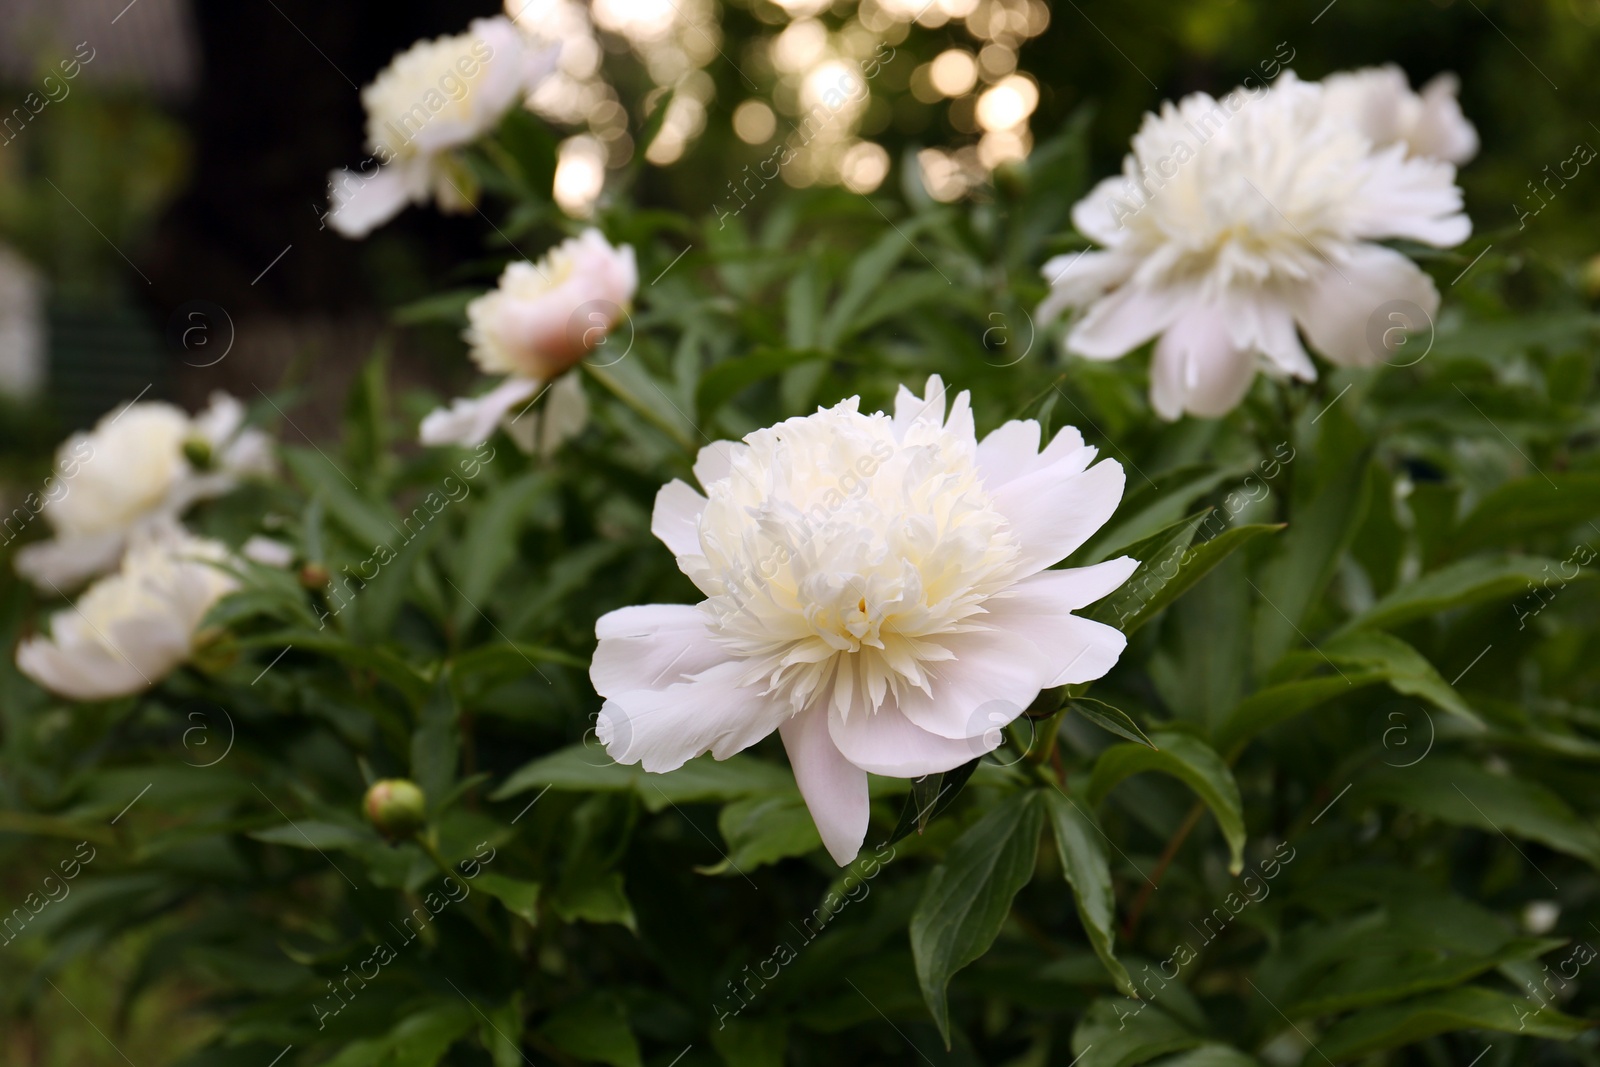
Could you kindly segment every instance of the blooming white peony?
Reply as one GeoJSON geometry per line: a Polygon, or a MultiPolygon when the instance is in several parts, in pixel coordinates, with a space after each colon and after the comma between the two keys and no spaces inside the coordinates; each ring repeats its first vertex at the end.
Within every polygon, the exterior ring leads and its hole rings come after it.
{"type": "Polygon", "coordinates": [[[590,229],[552,248],[539,263],[513,262],[506,267],[496,289],[473,301],[468,308],[469,326],[465,334],[474,360],[485,373],[507,375],[501,384],[479,398],[461,398],[427,415],[420,429],[423,443],[476,446],[503,423],[526,451],[547,450],[584,428],[588,406],[575,379],[559,380],[550,390],[542,412],[510,416],[600,344],[626,316],[638,284],[634,251],[630,246],[612,247],[597,230],[590,229]]]}
{"type": "Polygon", "coordinates": [[[1459,165],[1473,158],[1480,144],[1474,126],[1465,118],[1458,100],[1459,80],[1448,72],[1433,77],[1419,93],[1412,90],[1404,72],[1393,64],[1334,74],[1322,81],[1330,110],[1346,114],[1377,148],[1397,143],[1404,144],[1409,155],[1438,159],[1459,165]]]}
{"type": "Polygon", "coordinates": [[[499,123],[508,110],[552,70],[558,51],[537,45],[504,16],[473,20],[466,33],[419,42],[397,56],[361,94],[367,114],[367,145],[374,158],[359,171],[343,170],[331,174],[329,223],[345,237],[360,238],[392,218],[409,203],[424,203],[431,195],[444,210],[469,210],[473,201],[463,185],[469,179],[450,153],[480,138],[499,123]]]}
{"type": "Polygon", "coordinates": [[[177,530],[137,538],[124,555],[120,571],[95,582],[72,607],[52,615],[49,637],[35,636],[22,641],[15,656],[18,668],[38,685],[72,700],[105,700],[150,688],[193,654],[199,622],[219,599],[238,588],[238,582],[218,565],[229,561],[227,549],[218,542],[191,537],[177,530]]]}
{"type": "Polygon", "coordinates": [[[967,392],[958,395],[946,419],[943,382],[935,375],[920,400],[902,386],[892,415],[860,413],[858,398],[701,450],[694,471],[706,495],[673,480],[657,496],[652,528],[707,599],[697,605],[645,605],[614,611],[599,619],[590,679],[605,699],[596,731],[613,759],[663,773],[708,750],[721,760],[779,730],[800,788],[830,855],[843,866],[858,853],[868,826],[867,773],[909,778],[950,770],[998,746],[1001,727],[1018,716],[1044,688],[1098,679],[1116,662],[1126,642],[1119,630],[1071,614],[1118,588],[1137,566],[1128,556],[1079,569],[1046,570],[1081,545],[1111,516],[1123,492],[1124,471],[1111,459],[1090,467],[1097,452],[1068,427],[1041,452],[1039,424],[1013,420],[977,442],[967,392]]]}
{"type": "Polygon", "coordinates": [[[1220,102],[1198,92],[1147,116],[1125,161],[1123,176],[1104,180],[1072,210],[1075,226],[1103,249],[1057,257],[1043,267],[1053,291],[1038,312],[1047,319],[1067,308],[1085,309],[1066,337],[1067,348],[1091,359],[1113,360],[1158,336],[1151,372],[1151,403],[1163,418],[1224,415],[1244,397],[1257,370],[1313,380],[1316,372],[1295,329],[1322,355],[1343,366],[1377,363],[1384,355],[1366,339],[1368,319],[1386,302],[1407,301],[1432,316],[1440,300],[1432,280],[1404,256],[1375,242],[1402,237],[1443,248],[1458,244],[1471,233],[1450,163],[1407,155],[1404,144],[1376,149],[1346,115],[1329,106],[1325,88],[1285,72],[1271,88],[1252,95],[1241,89],[1220,102]]]}
{"type": "Polygon", "coordinates": [[[245,426],[245,408],[237,399],[219,392],[212,395],[208,409],[193,417],[165,402],[134,403],[102,418],[92,432],[75,434],[58,449],[59,493],[48,496],[41,510],[55,533],[53,539],[24,547],[16,556],[17,570],[42,590],[61,592],[116,566],[130,534],[141,529],[170,526],[196,501],[221,495],[233,489],[241,477],[270,474],[274,468],[271,439],[264,432],[245,426]]]}

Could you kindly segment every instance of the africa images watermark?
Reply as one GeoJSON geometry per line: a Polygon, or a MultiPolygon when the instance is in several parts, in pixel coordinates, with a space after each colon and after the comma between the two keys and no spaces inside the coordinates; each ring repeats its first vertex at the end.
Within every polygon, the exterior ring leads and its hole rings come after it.
{"type": "Polygon", "coordinates": [[[58,503],[70,493],[70,481],[77,476],[83,465],[91,461],[95,455],[93,445],[85,438],[80,437],[72,446],[69,456],[58,458],[54,473],[46,477],[41,493],[30,492],[21,503],[0,521],[0,533],[4,534],[4,545],[10,545],[48,505],[58,503]]]}

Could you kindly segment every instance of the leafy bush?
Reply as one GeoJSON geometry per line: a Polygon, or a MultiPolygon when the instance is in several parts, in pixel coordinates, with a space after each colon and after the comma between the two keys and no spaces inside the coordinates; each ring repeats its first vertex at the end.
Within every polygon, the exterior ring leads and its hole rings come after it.
{"type": "MultiPolygon", "coordinates": [[[[37,983],[136,934],[143,953],[121,988],[119,1018],[151,990],[178,983],[220,1026],[185,1063],[749,1065],[942,1062],[1225,1067],[1386,1057],[1396,1063],[1594,1061],[1587,1022],[1600,796],[1589,770],[1600,757],[1600,604],[1589,585],[1600,528],[1595,319],[1572,276],[1498,250],[1427,253],[1447,311],[1384,367],[1333,370],[1313,385],[1259,380],[1232,416],[1161,423],[1144,400],[1147,359],[1068,363],[1032,310],[1046,293],[1037,264],[1082,243],[1065,233],[1067,207],[1088,188],[1082,115],[970,203],[776,189],[760,217],[705,221],[609,202],[596,224],[639,255],[636,306],[580,368],[593,411],[588,429],[547,457],[526,455],[501,434],[475,450],[411,446],[428,397],[390,397],[381,357],[354,386],[338,443],[304,440],[283,417],[282,474],[195,509],[190,525],[233,546],[263,533],[291,547],[292,567],[239,563],[241,590],[212,609],[201,654],[145,695],[69,706],[4,669],[4,830],[46,840],[51,883],[8,885],[10,953],[29,951],[37,983]],[[657,489],[689,471],[698,448],[858,394],[872,411],[932,372],[971,394],[980,434],[1016,417],[1076,428],[1127,469],[1127,492],[1112,521],[1068,560],[1076,566],[1128,553],[1141,562],[1128,584],[1085,613],[1130,635],[1120,663],[1099,682],[1049,691],[1010,726],[995,753],[941,776],[872,780],[872,824],[861,857],[842,870],[827,857],[774,737],[720,763],[707,756],[664,776],[614,762],[594,737],[599,702],[586,676],[598,616],[622,605],[699,599],[649,528],[657,489]],[[393,778],[416,783],[418,798],[368,787],[393,778]]],[[[514,116],[467,161],[519,230],[488,232],[500,258],[549,218],[528,176],[550,174],[552,149],[514,116]]],[[[46,603],[15,590],[5,594],[8,634],[28,633],[46,603]]],[[[463,323],[463,299],[413,304],[404,321],[463,323]]],[[[281,393],[256,413],[277,422],[297,398],[281,393]]]]}

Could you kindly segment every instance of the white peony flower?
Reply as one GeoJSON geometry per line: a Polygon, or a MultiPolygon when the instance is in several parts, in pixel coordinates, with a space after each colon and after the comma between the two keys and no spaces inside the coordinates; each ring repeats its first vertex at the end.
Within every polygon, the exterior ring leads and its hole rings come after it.
{"type": "Polygon", "coordinates": [[[238,588],[238,582],[220,566],[230,559],[224,545],[178,532],[139,537],[128,549],[119,572],[96,581],[71,608],[52,615],[49,637],[31,636],[19,645],[15,660],[20,670],[42,687],[72,700],[102,700],[140,692],[156,684],[194,652],[199,624],[217,600],[238,588]]]}
{"type": "Polygon", "coordinates": [[[504,16],[473,20],[466,33],[419,42],[397,56],[361,94],[367,114],[367,144],[378,166],[364,165],[361,171],[339,170],[331,175],[329,224],[346,237],[361,238],[399,213],[409,203],[422,203],[432,196],[444,210],[469,210],[473,200],[461,185],[465,175],[450,153],[475,141],[497,126],[508,110],[552,71],[558,51],[537,45],[504,16]]]}
{"type": "Polygon", "coordinates": [[[1257,370],[1313,380],[1316,372],[1295,329],[1320,353],[1339,365],[1371,365],[1383,356],[1367,339],[1367,321],[1385,302],[1406,301],[1432,316],[1440,300],[1432,280],[1404,256],[1375,242],[1401,237],[1444,248],[1458,244],[1471,233],[1451,164],[1407,155],[1402,144],[1375,150],[1345,116],[1329,109],[1324,89],[1285,72],[1272,88],[1252,94],[1240,89],[1220,102],[1196,93],[1145,117],[1120,176],[1103,181],[1072,210],[1075,227],[1104,248],[1055,258],[1043,267],[1053,291],[1038,311],[1046,319],[1066,308],[1086,309],[1067,335],[1066,347],[1090,359],[1113,360],[1158,336],[1151,373],[1151,403],[1163,418],[1224,415],[1244,397],[1257,370]]]}
{"type": "Polygon", "coordinates": [[[596,731],[613,759],[666,772],[707,751],[723,759],[778,730],[826,848],[841,866],[856,856],[868,826],[867,773],[910,778],[950,770],[999,746],[1001,731],[1045,688],[1100,678],[1117,660],[1126,642],[1119,630],[1071,614],[1120,587],[1137,565],[1128,556],[1079,569],[1046,570],[1080,546],[1111,516],[1123,492],[1124,471],[1111,459],[1090,467],[1097,452],[1068,427],[1041,452],[1039,424],[1013,420],[977,442],[967,392],[960,393],[946,418],[943,382],[935,375],[923,400],[901,387],[893,415],[860,413],[858,398],[701,450],[694,471],[706,495],[676,480],[657,496],[652,528],[707,599],[697,605],[660,604],[626,608],[601,617],[590,679],[605,700],[596,731]]]}
{"type": "Polygon", "coordinates": [[[115,567],[129,536],[137,530],[171,526],[195,501],[222,495],[234,488],[241,477],[270,474],[274,467],[271,438],[262,431],[245,427],[245,408],[236,398],[215,392],[207,409],[192,418],[176,407],[162,402],[134,403],[102,418],[92,432],[75,434],[58,449],[59,494],[47,498],[41,510],[55,533],[54,539],[21,548],[16,557],[16,570],[42,590],[60,592],[115,567]]]}
{"type": "Polygon", "coordinates": [[[1480,145],[1474,125],[1465,118],[1458,100],[1459,80],[1448,72],[1433,77],[1419,93],[1412,91],[1405,73],[1394,64],[1333,74],[1323,81],[1329,109],[1347,115],[1376,147],[1403,143],[1409,155],[1437,159],[1460,165],[1474,157],[1480,145]]]}
{"type": "Polygon", "coordinates": [[[497,387],[478,399],[461,398],[425,417],[420,436],[425,445],[456,444],[472,447],[484,440],[502,423],[527,451],[546,450],[582,430],[587,418],[587,404],[577,383],[553,386],[546,402],[543,423],[534,414],[510,415],[607,339],[612,330],[625,319],[638,283],[633,248],[611,246],[597,230],[589,229],[551,249],[539,263],[515,262],[507,266],[496,289],[473,301],[468,308],[469,326],[465,334],[473,359],[485,373],[509,376],[497,387]]]}

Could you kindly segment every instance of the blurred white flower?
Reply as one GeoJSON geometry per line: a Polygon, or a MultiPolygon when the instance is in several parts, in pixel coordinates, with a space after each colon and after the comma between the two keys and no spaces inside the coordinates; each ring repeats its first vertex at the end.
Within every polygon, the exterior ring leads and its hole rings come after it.
{"type": "Polygon", "coordinates": [[[977,442],[967,392],[959,394],[946,419],[944,384],[935,375],[922,399],[901,387],[893,415],[860,413],[858,398],[701,450],[694,469],[705,495],[676,480],[657,496],[652,528],[707,599],[698,605],[660,604],[625,608],[600,618],[590,679],[605,698],[596,733],[615,760],[663,773],[708,750],[721,760],[779,730],[823,843],[841,866],[857,855],[868,825],[867,772],[907,778],[951,770],[999,746],[1001,732],[1044,688],[1097,679],[1114,665],[1126,643],[1122,632],[1071,614],[1123,585],[1137,563],[1127,556],[1079,569],[1046,570],[1083,544],[1112,514],[1123,493],[1124,473],[1114,460],[1098,463],[1075,429],[1063,429],[1043,451],[1037,422],[1011,421],[977,442]]]}
{"type": "Polygon", "coordinates": [[[1441,73],[1429,81],[1418,94],[1411,89],[1405,73],[1395,64],[1333,74],[1323,81],[1329,109],[1347,115],[1377,148],[1397,143],[1404,144],[1409,155],[1432,158],[1460,165],[1474,157],[1480,144],[1474,125],[1466,119],[1458,101],[1459,81],[1453,74],[1441,73]]]}
{"type": "Polygon", "coordinates": [[[240,548],[240,554],[243,558],[261,565],[285,570],[292,564],[295,554],[294,549],[289,545],[281,541],[260,535],[251,535],[240,548]]]}
{"type": "Polygon", "coordinates": [[[1239,90],[1220,101],[1196,93],[1145,117],[1120,176],[1104,180],[1072,210],[1075,227],[1104,248],[1057,257],[1043,267],[1053,291],[1038,311],[1047,320],[1067,308],[1087,309],[1067,334],[1067,348],[1091,359],[1114,360],[1158,336],[1150,377],[1152,405],[1163,418],[1223,415],[1240,402],[1258,370],[1312,380],[1316,373],[1295,329],[1321,354],[1342,365],[1375,364],[1386,354],[1366,339],[1368,319],[1385,302],[1406,301],[1432,316],[1440,300],[1432,280],[1408,258],[1375,242],[1401,237],[1444,248],[1458,244],[1471,233],[1452,165],[1407,154],[1403,144],[1377,149],[1342,114],[1329,109],[1324,89],[1285,72],[1269,90],[1239,90]]]}
{"type": "Polygon", "coordinates": [[[72,700],[102,700],[140,692],[154,685],[193,654],[200,621],[219,599],[238,588],[238,581],[219,566],[230,559],[225,546],[174,530],[137,538],[123,558],[121,570],[94,583],[72,607],[52,615],[49,637],[33,636],[20,643],[15,657],[18,668],[40,686],[72,700]]]}
{"type": "Polygon", "coordinates": [[[192,418],[176,407],[162,402],[134,403],[102,418],[92,432],[75,434],[60,446],[57,457],[61,495],[45,500],[42,511],[54,532],[53,539],[22,547],[16,558],[17,571],[41,589],[60,593],[116,566],[130,535],[142,529],[170,527],[194,502],[231,492],[241,477],[271,474],[274,468],[271,438],[262,431],[244,426],[245,409],[237,399],[219,392],[212,394],[208,408],[192,418]]]}
{"type": "Polygon", "coordinates": [[[507,266],[496,289],[473,301],[468,308],[469,326],[465,334],[473,359],[485,373],[508,375],[500,385],[477,399],[460,398],[428,415],[420,426],[424,444],[477,445],[504,421],[527,450],[554,448],[545,442],[569,437],[582,429],[588,410],[581,388],[575,383],[552,390],[544,405],[542,432],[535,427],[539,420],[530,415],[510,415],[599,345],[626,316],[638,283],[633,248],[611,246],[597,230],[589,229],[551,249],[539,263],[515,262],[507,266]]]}
{"type": "Polygon", "coordinates": [[[346,237],[361,238],[399,213],[407,204],[425,202],[431,195],[443,210],[470,210],[474,197],[460,185],[467,178],[450,153],[480,138],[553,69],[558,50],[538,45],[503,16],[473,20],[466,33],[418,42],[395,58],[361,93],[367,116],[367,146],[374,156],[359,171],[343,170],[331,174],[329,224],[346,237]]]}

